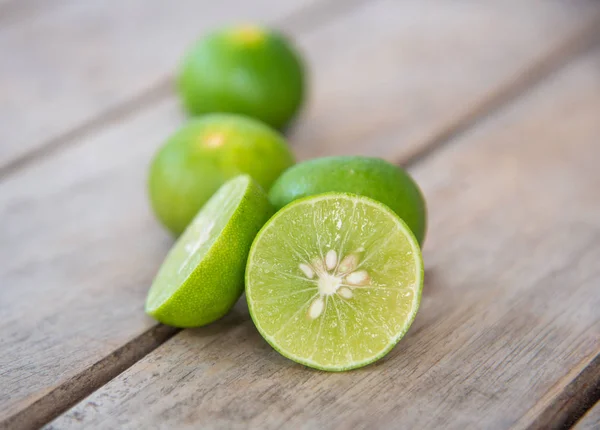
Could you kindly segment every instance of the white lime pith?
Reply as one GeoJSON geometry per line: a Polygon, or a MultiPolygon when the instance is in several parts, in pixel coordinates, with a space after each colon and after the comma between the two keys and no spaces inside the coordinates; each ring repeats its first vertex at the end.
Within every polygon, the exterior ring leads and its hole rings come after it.
{"type": "Polygon", "coordinates": [[[340,371],[363,366],[385,356],[408,330],[418,310],[423,282],[423,267],[419,245],[410,230],[398,216],[386,206],[369,198],[345,193],[328,193],[295,201],[278,212],[257,235],[250,252],[246,273],[246,292],[250,313],[261,335],[281,354],[297,362],[323,370],[340,371]]]}

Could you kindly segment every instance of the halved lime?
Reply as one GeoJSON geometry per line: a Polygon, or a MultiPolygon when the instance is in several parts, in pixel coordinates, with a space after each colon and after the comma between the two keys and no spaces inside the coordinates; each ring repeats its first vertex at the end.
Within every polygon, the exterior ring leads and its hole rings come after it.
{"type": "Polygon", "coordinates": [[[341,371],[361,367],[377,360],[387,354],[406,332],[414,319],[419,306],[423,281],[423,265],[418,242],[406,224],[388,207],[367,197],[343,193],[327,193],[298,200],[281,209],[260,231],[251,248],[246,271],[246,293],[251,317],[262,336],[281,354],[301,364],[328,371],[341,371]]]}
{"type": "Polygon", "coordinates": [[[273,212],[272,208],[263,189],[246,174],[230,180],[223,185],[199,212],[168,254],[151,287],[146,302],[146,312],[164,324],[180,327],[192,327],[205,325],[225,315],[237,301],[243,291],[244,271],[250,246],[256,234],[273,212]]]}

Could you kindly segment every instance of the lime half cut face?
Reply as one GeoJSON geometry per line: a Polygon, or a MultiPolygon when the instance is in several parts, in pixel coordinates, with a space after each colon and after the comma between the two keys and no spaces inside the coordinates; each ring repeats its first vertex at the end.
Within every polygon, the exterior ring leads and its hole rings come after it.
{"type": "Polygon", "coordinates": [[[328,193],[295,201],[282,209],[266,224],[257,236],[250,251],[246,273],[246,294],[251,316],[261,335],[281,354],[301,364],[328,371],[342,371],[364,366],[385,356],[407,331],[414,319],[419,306],[423,282],[423,266],[419,245],[408,226],[388,207],[367,197],[342,193],[328,193]]]}
{"type": "Polygon", "coordinates": [[[227,182],[220,188],[199,212],[168,254],[149,291],[146,303],[146,312],[161,322],[178,327],[193,327],[207,324],[225,315],[235,303],[243,291],[244,271],[250,246],[256,234],[273,212],[264,190],[247,175],[241,175],[227,182]]]}

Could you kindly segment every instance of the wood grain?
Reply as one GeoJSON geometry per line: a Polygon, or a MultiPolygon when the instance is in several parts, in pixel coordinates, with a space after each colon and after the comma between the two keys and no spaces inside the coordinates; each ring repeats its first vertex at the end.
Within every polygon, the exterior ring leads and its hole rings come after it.
{"type": "MultiPolygon", "coordinates": [[[[121,124],[125,117],[124,111],[101,131],[70,150],[44,160],[33,169],[22,169],[0,183],[0,285],[0,340],[0,427],[31,427],[44,423],[165,340],[174,330],[161,328],[143,314],[143,297],[152,278],[172,240],[158,227],[148,208],[145,190],[146,167],[153,152],[182,120],[175,100],[155,98],[152,108],[121,124]],[[91,368],[102,369],[99,374],[88,374],[91,368]]],[[[57,10],[58,17],[54,24],[68,32],[79,30],[76,24],[84,11],[99,20],[97,29],[105,38],[105,31],[118,39],[127,26],[126,16],[116,16],[121,9],[93,2],[73,4],[68,13],[57,10]]],[[[212,19],[225,19],[242,13],[247,6],[232,8],[232,2],[222,2],[208,10],[197,23],[205,25],[212,19]]],[[[251,16],[272,16],[283,11],[279,2],[253,2],[251,16]]],[[[158,2],[130,2],[127,7],[143,9],[158,20],[161,15],[158,2]]],[[[105,60],[119,66],[111,56],[116,54],[107,46],[105,60]]],[[[35,39],[30,49],[44,49],[44,43],[35,39]]],[[[287,11],[308,2],[287,2],[287,11]]],[[[14,126],[9,133],[23,124],[0,115],[14,126]]],[[[26,61],[21,65],[34,75],[33,65],[26,61]]],[[[168,20],[162,32],[178,27],[168,20]]],[[[185,12],[169,8],[175,18],[185,12]]],[[[36,104],[38,115],[48,107],[36,104]]],[[[0,110],[16,113],[1,103],[0,110]]],[[[85,49],[79,40],[72,48],[85,49]]],[[[191,26],[192,20],[187,18],[181,22],[191,26]]],[[[150,100],[138,100],[139,107],[150,100]]],[[[47,79],[58,84],[49,74],[47,79]]]]}
{"type": "Polygon", "coordinates": [[[534,419],[529,426],[530,429],[560,429],[572,427],[600,398],[600,354],[596,354],[592,361],[584,361],[571,368],[564,379],[569,381],[567,385],[556,384],[528,413],[522,420],[526,422],[530,419],[534,419]]]}
{"type": "Polygon", "coordinates": [[[600,402],[596,406],[587,413],[585,415],[576,425],[573,430],[597,430],[600,426],[600,402]]]}
{"type": "Polygon", "coordinates": [[[174,2],[155,0],[70,1],[58,2],[55,6],[18,24],[0,28],[0,56],[12,60],[0,62],[0,142],[0,166],[4,166],[47,144],[55,145],[84,123],[93,122],[97,116],[158,86],[162,88],[162,96],[171,95],[172,88],[163,82],[175,69],[183,53],[194,40],[209,29],[227,23],[252,20],[272,22],[277,19],[286,18],[295,11],[318,4],[320,0],[258,0],[250,2],[237,0],[209,1],[186,0],[174,2]]]}
{"type": "Polygon", "coordinates": [[[450,429],[530,427],[536,419],[527,414],[541,402],[557,405],[562,390],[572,381],[571,369],[584,368],[600,354],[600,300],[598,264],[600,257],[600,172],[597,168],[600,100],[599,48],[527,94],[514,105],[471,130],[411,169],[427,196],[430,212],[430,233],[425,251],[426,281],[421,311],[407,337],[380,363],[341,375],[309,370],[278,355],[257,334],[242,303],[227,318],[208,327],[180,333],[52,423],[47,428],[247,428],[441,428],[450,429]]]}
{"type": "MultiPolygon", "coordinates": [[[[398,142],[406,142],[398,153],[415,151],[417,140],[421,146],[449,129],[491,94],[501,91],[538,61],[542,61],[592,17],[598,8],[593,2],[580,0],[569,2],[526,2],[511,0],[493,4],[470,0],[457,4],[452,1],[399,2],[388,0],[364,2],[363,7],[320,32],[313,32],[300,42],[307,52],[312,69],[314,91],[306,119],[294,136],[304,144],[297,150],[302,157],[321,153],[330,145],[354,145],[353,152],[384,153],[398,142]],[[345,119],[358,116],[365,119],[349,124],[345,119]],[[368,135],[369,145],[362,144],[368,135]]],[[[21,26],[0,31],[0,55],[11,53],[12,61],[0,63],[0,86],[5,100],[0,107],[0,176],[7,174],[61,146],[71,144],[120,117],[124,112],[118,107],[135,108],[151,99],[168,97],[171,92],[171,76],[184,48],[207,27],[230,17],[233,0],[218,3],[220,8],[207,7],[207,2],[186,1],[169,4],[158,1],[135,0],[127,2],[70,2],[21,26]]],[[[277,2],[262,0],[235,7],[236,19],[253,19],[268,14],[272,17],[299,5],[312,5],[314,1],[277,2]]],[[[311,14],[300,26],[319,22],[328,11],[311,14]]],[[[329,0],[336,9],[355,2],[329,0]]],[[[294,20],[286,20],[285,27],[296,28],[294,20]]]]}
{"type": "Polygon", "coordinates": [[[444,1],[401,2],[389,0],[367,3],[328,26],[311,33],[300,41],[314,66],[314,94],[303,124],[294,131],[293,140],[303,143],[295,149],[302,158],[342,151],[401,158],[414,156],[435,140],[447,140],[450,134],[477,113],[490,108],[530,73],[535,76],[560,59],[553,56],[557,51],[562,55],[565,42],[567,51],[572,48],[570,41],[585,26],[597,34],[600,25],[598,5],[587,2],[554,2],[546,3],[517,1],[487,2],[470,1],[457,3],[444,1]],[[353,35],[339,36],[348,28],[352,29],[353,35]],[[542,70],[535,69],[538,64],[543,64],[542,70]]]}
{"type": "MultiPolygon", "coordinates": [[[[128,344],[133,349],[136,341],[157,328],[142,312],[146,290],[171,241],[152,217],[145,196],[146,167],[154,151],[182,121],[177,101],[168,95],[168,85],[155,94],[157,87],[113,110],[108,121],[98,123],[70,136],[72,144],[18,169],[0,183],[0,280],[7,288],[0,288],[0,332],[3,336],[0,357],[0,419],[11,425],[31,426],[48,418],[48,401],[58,410],[73,401],[72,394],[93,390],[103,379],[90,384],[85,377],[92,366],[105,365],[104,380],[165,338],[161,338],[134,352],[125,360],[114,353],[128,344]]],[[[552,51],[587,25],[590,10],[583,6],[567,9],[560,3],[547,3],[550,12],[522,8],[527,18],[514,18],[512,14],[496,15],[498,6],[482,6],[476,2],[466,3],[478,13],[454,13],[454,2],[427,3],[427,8],[414,10],[407,5],[406,14],[412,14],[414,20],[401,20],[400,34],[421,33],[423,28],[435,31],[427,16],[444,7],[450,23],[434,38],[445,42],[435,49],[448,50],[465,43],[461,37],[453,38],[454,31],[464,26],[473,28],[471,37],[482,38],[488,35],[486,26],[477,25],[478,18],[501,16],[505,26],[496,28],[510,35],[506,39],[491,39],[486,50],[499,53],[498,62],[512,64],[503,76],[485,77],[491,57],[484,56],[467,71],[484,99],[489,88],[502,87],[514,75],[536,63],[538,51],[552,51]],[[515,25],[522,19],[529,19],[529,25],[515,25]],[[544,23],[552,17],[555,25],[551,27],[544,23]],[[515,56],[506,57],[514,49],[515,56]]],[[[327,81],[356,101],[370,89],[372,82],[361,79],[336,87],[335,61],[324,61],[333,51],[346,58],[345,51],[383,43],[383,39],[370,40],[370,32],[357,32],[355,28],[369,28],[360,20],[363,15],[370,25],[376,25],[370,3],[365,8],[345,15],[336,23],[335,33],[319,33],[318,25],[295,22],[296,36],[315,68],[315,96],[308,113],[298,126],[293,137],[295,149],[304,157],[321,153],[307,138],[312,137],[330,146],[330,153],[346,153],[362,148],[362,140],[341,146],[324,127],[322,139],[317,131],[328,115],[340,127],[361,123],[369,130],[378,130],[377,118],[354,111],[351,116],[342,117],[335,111],[327,112],[321,105],[336,107],[318,94],[328,89],[327,81]],[[331,39],[347,41],[334,49],[331,39]],[[303,134],[303,128],[313,128],[310,135],[303,134]]],[[[437,87],[419,86],[412,92],[398,92],[398,104],[403,103],[410,119],[422,107],[421,102],[440,89],[456,85],[464,90],[467,86],[460,73],[452,73],[447,82],[439,82],[437,87]]],[[[424,145],[423,140],[406,139],[405,146],[391,145],[371,148],[374,154],[424,145]]],[[[380,66],[378,51],[365,49],[361,58],[365,67],[380,66]]],[[[84,79],[80,84],[82,97],[71,108],[83,112],[89,82],[84,79]]],[[[386,2],[375,14],[400,13],[395,3],[386,2]]],[[[107,53],[105,68],[125,65],[107,53]]],[[[444,120],[433,119],[421,124],[424,130],[444,120]]],[[[435,68],[451,67],[445,61],[429,63],[435,68]]],[[[467,59],[472,47],[467,44],[462,52],[467,59]]],[[[104,35],[105,24],[98,24],[97,31],[104,35]]],[[[421,66],[415,66],[415,84],[421,66]]],[[[116,21],[112,26],[118,29],[125,25],[116,21]]],[[[110,22],[108,16],[100,14],[103,22],[110,22]]],[[[385,26],[395,25],[395,21],[385,20],[385,26]]],[[[67,18],[62,18],[64,27],[69,28],[67,18]]],[[[386,134],[373,134],[375,141],[386,134]]],[[[395,92],[391,90],[386,100],[391,100],[395,92]]],[[[334,18],[336,9],[326,11],[334,18]]],[[[461,64],[462,58],[455,57],[455,64],[461,64]]],[[[327,22],[320,17],[319,26],[327,22]]],[[[368,68],[374,74],[378,68],[368,68]]]]}
{"type": "Polygon", "coordinates": [[[180,119],[174,104],[168,104],[170,110],[160,109],[145,112],[123,126],[109,128],[80,146],[41,163],[33,170],[24,170],[0,183],[0,245],[1,276],[0,303],[2,347],[0,351],[0,418],[5,419],[25,410],[24,419],[43,419],[33,407],[40,398],[66,384],[82,372],[153,327],[155,323],[143,315],[143,299],[154,272],[171,243],[171,239],[158,227],[149,210],[145,193],[145,167],[152,152],[180,119]]]}

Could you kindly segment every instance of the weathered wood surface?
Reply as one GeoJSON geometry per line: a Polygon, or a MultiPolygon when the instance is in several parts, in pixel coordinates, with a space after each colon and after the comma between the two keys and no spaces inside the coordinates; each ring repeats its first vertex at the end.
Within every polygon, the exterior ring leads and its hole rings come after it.
{"type": "Polygon", "coordinates": [[[465,2],[437,1],[404,2],[389,0],[371,2],[310,34],[301,41],[314,65],[314,95],[304,121],[295,131],[292,139],[301,143],[295,149],[301,158],[343,151],[383,156],[410,157],[435,140],[442,140],[507,94],[525,78],[543,72],[536,65],[556,62],[564,52],[572,47],[570,42],[583,26],[599,29],[598,5],[587,2],[551,2],[547,3],[515,1],[489,2],[469,1],[465,2]]]}
{"type": "MultiPolygon", "coordinates": [[[[104,33],[111,17],[101,14],[95,30],[112,41],[103,53],[102,81],[117,86],[104,107],[125,101],[109,118],[78,128],[82,117],[70,118],[75,111],[93,117],[104,110],[96,110],[95,79],[83,79],[63,100],[61,94],[47,93],[57,104],[43,105],[33,93],[26,104],[55,117],[44,126],[59,127],[31,137],[30,142],[39,142],[40,135],[59,133],[76,124],[68,147],[16,167],[0,184],[0,283],[11,288],[0,288],[1,339],[0,358],[0,420],[12,417],[11,425],[39,423],[110,378],[170,336],[174,331],[156,325],[142,314],[143,300],[150,281],[171,241],[149,214],[145,193],[146,166],[155,148],[183,121],[176,101],[166,88],[154,99],[152,90],[133,100],[116,76],[127,68],[126,56],[108,53],[119,38],[104,33]]],[[[441,106],[454,111],[456,104],[472,103],[472,110],[464,109],[468,117],[482,112],[480,103],[513,83],[516,76],[548,57],[569,58],[562,46],[585,30],[597,9],[583,2],[567,8],[566,3],[546,3],[536,10],[518,1],[489,7],[475,2],[465,3],[463,13],[455,13],[454,2],[406,4],[406,11],[390,0],[381,6],[333,3],[326,11],[335,31],[320,31],[321,26],[329,26],[326,20],[305,24],[286,19],[313,67],[315,92],[307,113],[293,133],[294,149],[303,157],[321,154],[322,148],[313,144],[331,145],[329,153],[364,151],[365,139],[345,141],[346,135],[334,135],[324,121],[329,117],[338,129],[364,123],[365,137],[381,143],[370,147],[374,154],[403,157],[427,145],[440,129],[452,130],[460,116],[446,117],[446,111],[436,107],[435,94],[439,94],[441,106]],[[413,91],[376,90],[390,109],[400,106],[399,128],[407,127],[419,112],[429,117],[397,144],[398,128],[377,123],[377,117],[362,109],[345,110],[333,100],[343,95],[348,103],[360,104],[361,97],[368,95],[374,83],[363,77],[376,76],[375,82],[390,81],[389,75],[377,75],[382,67],[400,67],[380,59],[390,52],[371,49],[385,44],[381,30],[356,32],[376,24],[375,15],[411,15],[413,19],[384,20],[385,26],[393,25],[398,37],[433,32],[429,38],[413,37],[414,43],[430,47],[429,68],[455,68],[471,56],[467,67],[430,86],[416,84],[425,69],[421,62],[403,64],[416,85],[413,91]],[[442,56],[436,64],[434,52],[448,51],[462,46],[461,55],[452,61],[442,56]],[[341,85],[340,65],[356,74],[356,82],[346,78],[341,85]],[[351,49],[361,49],[360,63],[349,63],[351,49]],[[467,39],[482,40],[489,37],[485,50],[469,43],[467,39]],[[442,7],[449,18],[441,27],[442,17],[430,19],[442,7]],[[328,59],[333,51],[345,61],[339,64],[328,59]],[[458,30],[464,27],[472,28],[469,38],[458,30]],[[461,90],[449,95],[447,88],[455,86],[461,90]],[[492,74],[494,68],[502,68],[504,74],[492,74]],[[480,21],[494,27],[494,35],[480,21]],[[469,83],[479,88],[469,94],[469,83]],[[471,102],[460,97],[471,94],[471,102]],[[507,37],[495,38],[498,31],[507,37]]],[[[57,23],[42,28],[69,28],[82,13],[90,7],[78,3],[71,13],[56,9],[57,23]]],[[[151,85],[170,65],[150,58],[145,65],[159,71],[152,75],[138,69],[126,78],[132,83],[136,73],[151,85]]],[[[2,113],[0,121],[27,134],[37,117],[7,118],[2,113]]],[[[56,72],[85,76],[89,59],[56,72]]],[[[0,29],[0,45],[15,28],[0,29]]],[[[29,21],[34,28],[45,15],[40,13],[29,21]]],[[[123,23],[110,27],[117,32],[126,31],[123,23]]],[[[1,78],[0,87],[10,87],[12,81],[1,78]]],[[[39,39],[15,37],[14,41],[39,39]]]]}
{"type": "MultiPolygon", "coordinates": [[[[172,240],[154,222],[147,205],[145,178],[149,158],[164,138],[183,121],[174,97],[167,97],[130,118],[125,114],[95,133],[82,137],[71,147],[53,157],[41,157],[36,165],[17,170],[0,182],[0,316],[0,423],[10,418],[4,425],[30,426],[47,421],[59,410],[68,406],[164,341],[174,330],[158,326],[143,314],[144,293],[172,240]]],[[[56,45],[51,51],[46,39],[69,38],[63,32],[77,31],[84,22],[89,24],[75,40],[65,40],[64,60],[76,71],[87,73],[87,60],[78,56],[77,49],[87,51],[81,40],[94,40],[91,28],[95,18],[106,50],[95,52],[113,73],[126,65],[126,45],[133,52],[136,26],[119,15],[123,8],[93,2],[71,2],[68,8],[47,13],[57,15],[36,15],[29,24],[36,28],[27,45],[50,56],[57,54],[56,45]],[[121,37],[131,39],[115,50],[121,37]]],[[[34,106],[35,114],[43,116],[51,111],[57,121],[66,120],[80,104],[71,105],[56,95],[54,86],[46,96],[62,108],[45,106],[43,95],[34,91],[18,95],[19,84],[4,75],[0,81],[0,88],[8,89],[8,105],[3,91],[0,112],[1,132],[27,134],[37,120],[23,107],[34,106]],[[24,115],[21,123],[15,116],[24,115]]],[[[194,28],[197,33],[213,19],[230,19],[241,14],[249,5],[232,8],[231,1],[212,5],[194,28]]],[[[21,67],[43,87],[47,81],[38,77],[26,52],[13,56],[11,62],[0,62],[0,67],[21,67]]],[[[131,2],[126,8],[130,13],[147,8],[157,23],[165,13],[160,11],[162,2],[131,2]]],[[[261,2],[252,4],[251,17],[273,15],[276,10],[282,13],[281,1],[261,2]]],[[[181,18],[191,40],[192,17],[183,18],[193,2],[187,2],[182,10],[169,6],[169,16],[181,18]]],[[[158,32],[167,46],[178,41],[160,34],[179,31],[170,20],[160,31],[147,22],[146,33],[158,32]]],[[[99,89],[86,78],[68,94],[88,94],[99,89]]],[[[145,50],[159,49],[152,35],[142,43],[145,50]]],[[[9,45],[18,43],[0,29],[0,43],[9,45]]],[[[105,86],[118,79],[109,72],[105,86]]],[[[9,137],[3,136],[1,148],[6,150],[9,137]]],[[[60,79],[47,76],[49,81],[59,85],[60,79]]],[[[133,70],[126,82],[135,80],[133,70]]],[[[288,2],[297,6],[309,2],[288,2]]],[[[8,27],[9,35],[18,27],[8,27]]]]}
{"type": "MultiPolygon", "coordinates": [[[[306,143],[298,150],[301,157],[323,152],[328,142],[360,144],[363,152],[384,153],[387,146],[398,140],[423,142],[444,132],[489,96],[504,91],[506,85],[530,67],[533,60],[543,59],[574,33],[598,8],[590,1],[523,2],[519,0],[492,3],[472,0],[457,4],[451,1],[400,2],[389,0],[366,2],[358,11],[299,42],[307,47],[314,74],[314,97],[305,122],[297,131],[298,139],[306,143]],[[359,115],[365,120],[351,124],[343,119],[359,115]],[[344,124],[329,120],[333,111],[344,124]],[[358,84],[369,91],[350,91],[358,84]],[[392,136],[389,130],[404,130],[392,136]],[[371,144],[362,145],[367,135],[371,144]]],[[[0,142],[0,174],[5,174],[57,147],[73,144],[82,135],[120,120],[126,111],[169,96],[172,90],[171,78],[182,53],[199,33],[226,20],[271,19],[302,7],[308,11],[298,25],[293,16],[284,21],[287,28],[318,26],[323,17],[340,8],[350,9],[357,1],[324,0],[311,10],[316,0],[240,2],[236,0],[167,2],[139,0],[120,2],[115,0],[106,2],[63,1],[44,14],[37,14],[25,22],[0,30],[0,55],[11,60],[0,62],[0,142]]]]}
{"type": "Polygon", "coordinates": [[[600,124],[596,117],[600,109],[600,48],[554,75],[512,105],[411,168],[429,200],[431,225],[425,253],[426,279],[422,308],[408,336],[379,364],[341,375],[310,370],[281,357],[264,342],[253,327],[242,302],[226,319],[205,328],[183,331],[53,422],[48,428],[288,428],[525,428],[536,421],[542,429],[562,424],[531,413],[566,406],[558,403],[561,391],[600,353],[600,299],[598,262],[600,258],[600,173],[598,169],[600,124]]]}
{"type": "Polygon", "coordinates": [[[138,106],[155,99],[169,96],[172,90],[169,78],[186,49],[201,33],[224,23],[252,20],[272,22],[316,4],[321,0],[259,0],[250,2],[237,0],[204,1],[190,0],[167,2],[159,0],[99,1],[77,1],[71,0],[36,5],[47,9],[0,29],[0,87],[0,167],[6,166],[45,145],[63,145],[99,123],[118,121],[122,103],[138,106]]]}
{"type": "Polygon", "coordinates": [[[50,2],[46,0],[0,0],[0,32],[11,25],[22,25],[22,23],[48,11],[57,8],[62,4],[73,0],[53,0],[50,2]]]}
{"type": "MultiPolygon", "coordinates": [[[[598,354],[582,369],[576,368],[571,370],[572,377],[566,385],[557,386],[545,396],[546,400],[551,398],[552,401],[539,402],[536,408],[531,409],[528,413],[528,418],[534,419],[529,428],[565,428],[573,426],[600,398],[600,354],[598,354]]],[[[598,346],[600,338],[596,329],[595,334],[595,341],[598,346]]]]}
{"type": "Polygon", "coordinates": [[[600,403],[598,403],[579,421],[575,427],[575,430],[596,430],[600,428],[600,403]]]}

